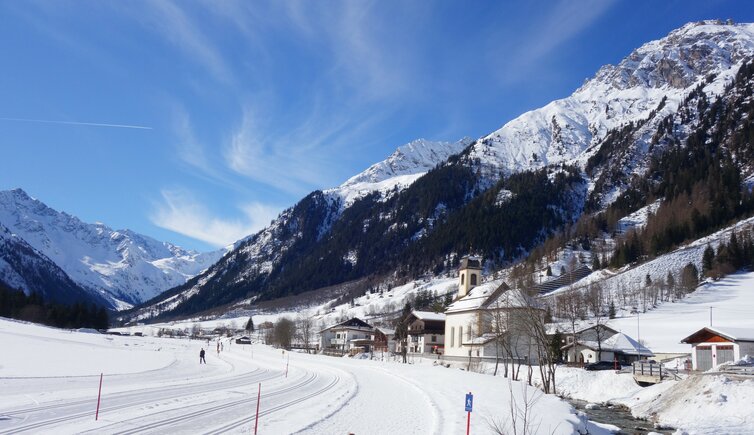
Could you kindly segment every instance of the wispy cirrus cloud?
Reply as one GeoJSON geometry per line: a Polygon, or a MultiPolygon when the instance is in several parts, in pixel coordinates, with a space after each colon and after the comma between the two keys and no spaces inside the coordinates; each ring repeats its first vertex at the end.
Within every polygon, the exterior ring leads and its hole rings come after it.
{"type": "Polygon", "coordinates": [[[233,69],[220,51],[207,35],[202,26],[198,24],[184,8],[169,0],[143,3],[141,8],[122,7],[121,10],[130,14],[147,28],[160,34],[170,43],[182,51],[186,57],[203,66],[216,79],[221,82],[230,83],[234,80],[233,69]]]}
{"type": "Polygon", "coordinates": [[[504,63],[503,74],[503,81],[507,83],[530,80],[530,74],[534,69],[539,67],[542,60],[553,53],[562,45],[589,27],[615,4],[616,0],[590,0],[578,1],[560,0],[548,8],[548,12],[539,19],[533,19],[529,22],[527,34],[520,38],[527,44],[519,44],[514,47],[504,46],[505,53],[498,50],[493,52],[493,57],[504,63]]]}
{"type": "Polygon", "coordinates": [[[158,226],[195,239],[200,240],[217,247],[226,246],[242,238],[255,233],[268,225],[280,212],[281,208],[258,202],[251,202],[240,205],[238,208],[242,216],[234,219],[223,218],[216,216],[200,201],[190,191],[163,189],[161,193],[161,201],[156,203],[150,216],[151,222],[158,226]]]}
{"type": "Polygon", "coordinates": [[[256,110],[247,107],[243,110],[241,122],[234,131],[223,151],[223,155],[228,168],[238,174],[289,193],[302,194],[314,189],[335,186],[342,180],[344,172],[344,165],[355,148],[354,144],[362,145],[369,142],[361,136],[381,118],[382,114],[374,114],[356,122],[334,114],[327,119],[315,111],[290,131],[277,132],[270,128],[256,110]]]}

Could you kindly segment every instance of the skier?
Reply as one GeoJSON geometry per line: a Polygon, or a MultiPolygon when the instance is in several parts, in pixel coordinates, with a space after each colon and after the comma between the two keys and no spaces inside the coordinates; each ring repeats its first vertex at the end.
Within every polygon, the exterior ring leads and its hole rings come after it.
{"type": "Polygon", "coordinates": [[[204,363],[205,364],[206,364],[205,355],[205,350],[202,348],[200,351],[199,355],[200,357],[200,364],[204,363]]]}

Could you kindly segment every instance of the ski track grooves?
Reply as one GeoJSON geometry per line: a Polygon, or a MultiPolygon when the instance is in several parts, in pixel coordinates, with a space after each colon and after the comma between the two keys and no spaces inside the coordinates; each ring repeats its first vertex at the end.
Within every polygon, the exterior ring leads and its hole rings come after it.
{"type": "MultiPolygon", "coordinates": [[[[230,402],[217,405],[197,411],[188,412],[165,419],[129,429],[125,431],[115,433],[119,435],[127,435],[140,433],[187,421],[222,410],[241,405],[247,407],[251,403],[256,403],[256,399],[250,402],[248,396],[243,398],[230,402]]],[[[311,373],[301,381],[272,392],[262,395],[262,398],[268,398],[283,395],[315,382],[319,376],[315,373],[311,373]]],[[[317,395],[335,385],[340,380],[336,378],[329,385],[322,389],[301,398],[296,399],[266,410],[264,413],[260,412],[260,415],[266,415],[272,412],[289,407],[304,400],[317,395]]],[[[253,417],[247,417],[218,430],[218,433],[232,429],[253,420],[253,417]]],[[[124,423],[130,420],[128,420],[117,423],[120,424],[124,423]]]]}
{"type": "MultiPolygon", "coordinates": [[[[171,392],[180,391],[180,396],[163,396],[162,398],[168,398],[185,397],[201,393],[205,393],[223,390],[227,388],[236,388],[243,385],[252,385],[267,380],[279,377],[277,373],[266,376],[270,371],[257,368],[249,373],[221,381],[209,381],[189,386],[179,385],[168,387],[157,387],[146,390],[136,390],[105,396],[106,400],[126,399],[131,396],[142,397],[146,394],[171,392]]],[[[41,421],[24,426],[20,426],[1,431],[0,434],[9,434],[33,430],[75,420],[84,417],[90,417],[92,412],[87,411],[41,421]]],[[[4,414],[10,416],[48,410],[62,409],[84,405],[91,405],[91,399],[77,401],[11,411],[4,414]]],[[[119,405],[101,407],[101,413],[110,412],[148,404],[161,399],[152,397],[138,399],[119,405]]]]}
{"type": "MultiPolygon", "coordinates": [[[[314,392],[298,398],[264,410],[259,413],[260,416],[265,416],[278,411],[285,409],[319,395],[335,387],[340,381],[340,377],[336,375],[331,382],[324,387],[314,392]]],[[[213,430],[206,433],[210,434],[219,434],[239,427],[254,420],[256,417],[246,417],[237,421],[213,430]]],[[[247,405],[245,401],[243,405],[247,405]]],[[[315,378],[318,377],[315,373],[315,378]]]]}

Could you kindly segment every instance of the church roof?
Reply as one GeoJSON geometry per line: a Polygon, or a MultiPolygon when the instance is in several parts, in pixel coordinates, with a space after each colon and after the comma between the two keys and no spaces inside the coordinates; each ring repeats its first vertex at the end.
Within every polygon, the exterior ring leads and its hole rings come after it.
{"type": "Polygon", "coordinates": [[[494,280],[475,287],[471,289],[467,295],[457,300],[450,305],[446,311],[447,314],[467,311],[479,309],[490,309],[498,307],[503,308],[519,308],[531,306],[536,306],[534,300],[524,294],[521,290],[511,289],[506,283],[501,280],[494,280]]]}

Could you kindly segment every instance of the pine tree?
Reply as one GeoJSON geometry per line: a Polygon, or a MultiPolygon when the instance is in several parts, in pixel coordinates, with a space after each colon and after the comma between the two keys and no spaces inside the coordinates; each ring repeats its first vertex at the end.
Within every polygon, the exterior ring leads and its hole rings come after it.
{"type": "Polygon", "coordinates": [[[551,266],[549,265],[548,264],[546,271],[546,276],[550,277],[551,276],[553,275],[552,272],[551,266]]]}
{"type": "Polygon", "coordinates": [[[245,330],[250,333],[253,333],[255,329],[253,321],[253,317],[250,316],[250,317],[247,323],[246,322],[245,330]]]}
{"type": "Polygon", "coordinates": [[[597,255],[593,255],[592,258],[592,269],[595,271],[601,269],[601,266],[599,258],[597,255]]]}
{"type": "Polygon", "coordinates": [[[675,280],[675,278],[671,271],[668,271],[668,273],[666,279],[666,284],[669,290],[672,291],[674,290],[676,285],[675,280]]]}
{"type": "Polygon", "coordinates": [[[742,259],[743,256],[735,231],[732,231],[731,237],[728,245],[728,249],[731,263],[736,269],[740,268],[743,264],[742,259]]]}
{"type": "Polygon", "coordinates": [[[608,315],[609,319],[614,319],[616,316],[616,311],[615,306],[613,301],[611,300],[608,311],[608,315]]]}
{"type": "Polygon", "coordinates": [[[715,253],[713,248],[708,244],[703,254],[702,262],[703,268],[704,275],[708,275],[712,269],[715,259],[715,253]]]}
{"type": "Polygon", "coordinates": [[[558,330],[556,330],[551,339],[550,344],[550,351],[553,356],[554,354],[554,359],[558,362],[562,361],[563,357],[562,352],[562,341],[563,341],[561,332],[558,330]]]}
{"type": "Polygon", "coordinates": [[[444,304],[445,309],[453,303],[453,294],[451,293],[448,293],[445,295],[444,304]]]}

